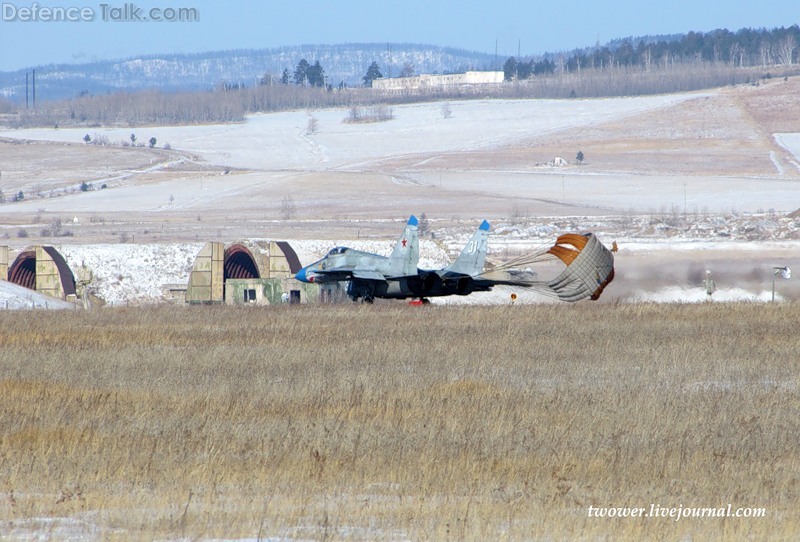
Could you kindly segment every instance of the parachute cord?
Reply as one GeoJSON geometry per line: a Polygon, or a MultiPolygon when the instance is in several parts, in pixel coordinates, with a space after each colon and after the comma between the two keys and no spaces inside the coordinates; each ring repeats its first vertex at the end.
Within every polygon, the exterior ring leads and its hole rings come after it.
{"type": "MultiPolygon", "coordinates": [[[[560,299],[560,297],[557,292],[556,292],[543,281],[536,281],[534,282],[527,282],[529,291],[536,293],[548,298],[555,299],[560,299]]],[[[503,285],[497,287],[507,291],[509,290],[513,291],[514,287],[511,285],[503,285]]]]}
{"type": "Polygon", "coordinates": [[[551,244],[537,248],[532,252],[518,257],[503,263],[493,268],[494,271],[505,271],[544,262],[553,260],[555,257],[547,252],[551,249],[551,244]]]}
{"type": "Polygon", "coordinates": [[[549,298],[558,299],[559,297],[558,293],[553,290],[543,282],[536,282],[531,286],[531,290],[536,292],[549,298]]]}

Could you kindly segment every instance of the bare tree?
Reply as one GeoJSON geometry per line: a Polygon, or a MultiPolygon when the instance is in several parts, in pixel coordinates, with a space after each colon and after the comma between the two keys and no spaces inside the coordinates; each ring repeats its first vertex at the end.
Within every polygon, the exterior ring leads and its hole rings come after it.
{"type": "Polygon", "coordinates": [[[566,60],[564,56],[560,54],[556,60],[556,70],[555,70],[557,74],[562,75],[566,72],[566,60]]]}
{"type": "Polygon", "coordinates": [[[319,123],[317,118],[312,115],[308,118],[307,129],[306,131],[307,135],[313,135],[318,131],[319,127],[319,123]]]}
{"type": "Polygon", "coordinates": [[[420,236],[426,235],[429,231],[429,221],[424,211],[420,216],[418,223],[418,232],[420,236]]]}
{"type": "Polygon", "coordinates": [[[645,67],[645,71],[650,72],[652,60],[652,55],[650,47],[647,47],[642,54],[642,60],[645,67]]]}
{"type": "Polygon", "coordinates": [[[764,67],[772,64],[772,50],[771,45],[766,39],[761,41],[759,48],[761,67],[764,67]]]}
{"type": "Polygon", "coordinates": [[[452,115],[452,111],[449,102],[444,102],[441,106],[441,114],[444,119],[449,119],[452,115]]]}
{"type": "Polygon", "coordinates": [[[285,220],[290,220],[296,216],[296,207],[292,196],[288,195],[282,199],[281,204],[281,218],[285,220]]]}
{"type": "Polygon", "coordinates": [[[743,64],[744,50],[739,43],[733,43],[730,48],[730,62],[732,67],[742,66],[743,64]]]}
{"type": "Polygon", "coordinates": [[[794,51],[797,47],[796,41],[793,35],[789,35],[777,44],[776,54],[778,62],[784,65],[789,65],[793,64],[793,55],[794,51]]]}
{"type": "Polygon", "coordinates": [[[401,71],[399,75],[399,77],[410,77],[414,75],[415,75],[415,70],[413,65],[409,62],[405,62],[401,71]]]}

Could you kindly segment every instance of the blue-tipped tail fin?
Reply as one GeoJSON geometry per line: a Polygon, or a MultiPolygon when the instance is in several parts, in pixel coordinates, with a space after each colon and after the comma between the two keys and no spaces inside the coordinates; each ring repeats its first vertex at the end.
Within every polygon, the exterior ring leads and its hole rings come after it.
{"type": "Polygon", "coordinates": [[[488,239],[490,228],[488,221],[484,220],[475,233],[462,250],[458,258],[449,266],[445,270],[450,272],[474,276],[479,275],[483,270],[487,251],[488,239]]]}
{"type": "Polygon", "coordinates": [[[389,272],[391,276],[405,276],[416,274],[419,260],[419,239],[418,230],[419,220],[413,215],[411,215],[402,234],[398,240],[390,257],[390,268],[389,272]]]}

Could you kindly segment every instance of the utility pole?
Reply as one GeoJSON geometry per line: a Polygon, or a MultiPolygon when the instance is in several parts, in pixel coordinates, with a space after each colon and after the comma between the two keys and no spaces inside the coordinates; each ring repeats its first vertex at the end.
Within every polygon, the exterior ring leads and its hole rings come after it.
{"type": "Polygon", "coordinates": [[[686,187],[687,187],[686,183],[683,184],[684,192],[684,213],[688,212],[687,211],[687,192],[686,187]]]}
{"type": "Polygon", "coordinates": [[[26,111],[29,107],[29,74],[30,73],[26,72],[26,111]]]}

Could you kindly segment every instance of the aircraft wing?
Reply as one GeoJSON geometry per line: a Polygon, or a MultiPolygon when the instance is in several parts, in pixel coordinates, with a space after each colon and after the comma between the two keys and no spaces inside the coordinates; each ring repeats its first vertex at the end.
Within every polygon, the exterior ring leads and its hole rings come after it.
{"type": "Polygon", "coordinates": [[[385,281],[386,277],[378,271],[347,267],[349,268],[333,268],[325,270],[318,270],[314,271],[314,275],[320,275],[325,277],[325,282],[338,281],[346,281],[354,279],[381,281],[385,281]]]}
{"type": "Polygon", "coordinates": [[[355,269],[352,274],[352,278],[356,279],[367,280],[382,281],[386,281],[386,277],[381,273],[376,271],[370,270],[363,270],[355,269]]]}
{"type": "Polygon", "coordinates": [[[331,282],[346,281],[352,278],[354,271],[352,268],[334,268],[332,269],[322,270],[318,269],[313,271],[313,277],[320,277],[313,281],[317,282],[331,282]]]}

